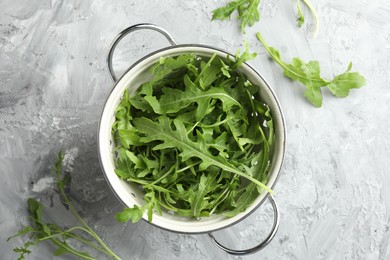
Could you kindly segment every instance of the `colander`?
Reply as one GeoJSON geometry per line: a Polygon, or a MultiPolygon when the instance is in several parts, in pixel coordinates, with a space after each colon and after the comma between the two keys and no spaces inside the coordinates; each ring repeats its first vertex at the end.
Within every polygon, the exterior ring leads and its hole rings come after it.
{"type": "MultiPolygon", "coordinates": [[[[201,56],[210,57],[215,53],[223,58],[235,56],[223,50],[214,47],[201,44],[178,44],[168,32],[159,26],[144,23],[132,26],[120,32],[111,45],[107,59],[108,69],[115,84],[105,103],[101,116],[98,131],[98,150],[101,166],[108,184],[119,200],[127,207],[144,204],[143,193],[136,184],[132,184],[119,178],[115,172],[114,140],[112,134],[112,126],[115,120],[115,111],[126,88],[130,94],[134,93],[142,83],[151,80],[152,76],[149,72],[149,68],[163,57],[172,57],[187,53],[194,53],[201,56]],[[115,74],[112,63],[113,55],[117,44],[127,35],[138,30],[151,30],[159,32],[168,40],[171,45],[153,52],[138,60],[119,78],[115,74]]],[[[162,216],[154,214],[151,224],[160,228],[174,232],[190,234],[200,234],[207,233],[219,248],[230,254],[237,255],[251,254],[264,248],[274,237],[278,229],[280,216],[276,202],[271,194],[263,192],[245,211],[233,217],[229,218],[219,215],[215,215],[199,219],[184,217],[165,212],[162,216]],[[258,245],[248,249],[236,250],[224,246],[213,236],[212,232],[229,227],[241,221],[256,210],[267,198],[273,207],[274,219],[270,234],[258,245]]],[[[254,85],[259,86],[259,94],[262,100],[269,105],[274,122],[275,134],[274,146],[271,150],[271,166],[267,186],[272,189],[275,185],[279,175],[284,157],[286,136],[284,119],[280,105],[273,91],[260,74],[250,64],[244,63],[240,69],[254,85]]],[[[147,221],[147,212],[142,218],[147,221]]]]}

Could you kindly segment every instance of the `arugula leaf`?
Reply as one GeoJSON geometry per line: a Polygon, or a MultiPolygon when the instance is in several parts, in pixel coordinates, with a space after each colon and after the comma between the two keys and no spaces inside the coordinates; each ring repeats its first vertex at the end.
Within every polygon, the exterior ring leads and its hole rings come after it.
{"type": "Polygon", "coordinates": [[[21,236],[22,236],[29,233],[34,231],[35,229],[33,227],[29,226],[23,226],[23,228],[14,235],[10,237],[8,237],[6,241],[8,242],[10,240],[16,237],[21,236]]]}
{"type": "Polygon", "coordinates": [[[205,208],[207,204],[207,199],[206,201],[205,197],[209,191],[210,187],[215,179],[216,178],[216,174],[211,174],[207,176],[203,175],[200,178],[199,184],[197,190],[192,192],[190,196],[191,207],[192,215],[197,218],[201,216],[201,211],[205,208]]]}
{"type": "Polygon", "coordinates": [[[241,20],[241,30],[245,35],[245,26],[253,26],[255,22],[260,21],[260,15],[258,9],[260,0],[235,0],[230,2],[229,2],[224,6],[216,9],[212,11],[212,20],[224,20],[230,18],[233,12],[238,11],[238,19],[241,20]]]}
{"type": "Polygon", "coordinates": [[[221,88],[212,88],[206,91],[202,91],[187,75],[185,75],[183,81],[186,87],[184,91],[176,89],[170,88],[163,88],[163,94],[159,100],[152,96],[144,96],[145,100],[150,104],[154,112],[159,114],[176,113],[194,103],[197,103],[197,110],[196,119],[199,120],[204,117],[207,111],[208,105],[212,99],[217,99],[223,102],[223,106],[225,111],[230,109],[233,105],[240,106],[242,105],[230,96],[225,94],[227,93],[221,88]]]}
{"type": "Polygon", "coordinates": [[[327,87],[329,88],[329,89],[335,96],[340,97],[344,97],[348,96],[350,89],[355,88],[359,88],[366,83],[365,80],[359,73],[355,72],[350,72],[350,71],[352,67],[352,63],[349,63],[349,65],[347,69],[344,73],[337,76],[333,79],[327,87]]]}
{"type": "Polygon", "coordinates": [[[240,67],[241,67],[244,62],[254,59],[257,55],[257,53],[250,53],[249,44],[247,41],[244,41],[244,45],[245,49],[243,53],[241,55],[240,50],[237,50],[235,58],[236,58],[236,60],[233,66],[232,65],[233,69],[240,67]]]}
{"type": "Polygon", "coordinates": [[[230,17],[234,11],[238,10],[240,7],[241,6],[246,5],[248,0],[235,0],[237,1],[232,1],[227,3],[224,7],[221,7],[212,11],[213,14],[212,19],[213,20],[217,19],[220,20],[224,20],[230,18],[230,17]]]}
{"type": "Polygon", "coordinates": [[[218,62],[219,58],[218,60],[216,53],[209,59],[208,63],[201,61],[200,66],[201,71],[199,75],[197,77],[194,82],[195,84],[199,83],[200,88],[204,90],[209,88],[209,87],[218,77],[218,76],[222,70],[219,66],[213,66],[213,63],[218,62]]]}
{"type": "Polygon", "coordinates": [[[246,6],[241,6],[238,10],[239,15],[238,18],[241,19],[241,30],[244,34],[245,32],[245,27],[248,25],[253,27],[254,23],[260,20],[260,15],[258,9],[258,5],[259,7],[260,0],[249,0],[247,6],[245,7],[246,6]]]}
{"type": "Polygon", "coordinates": [[[31,252],[28,248],[33,245],[34,245],[34,243],[30,241],[27,241],[27,242],[22,245],[24,246],[14,248],[13,250],[14,252],[19,254],[18,260],[21,260],[25,259],[25,255],[27,254],[27,255],[31,253],[31,252]]]}
{"type": "Polygon", "coordinates": [[[348,96],[350,90],[354,88],[359,88],[366,84],[365,78],[357,72],[350,72],[353,63],[350,63],[347,70],[343,73],[337,76],[331,81],[321,78],[320,73],[319,62],[314,60],[307,63],[298,58],[293,58],[291,64],[285,63],[281,58],[279,52],[274,48],[268,45],[263,38],[260,33],[257,33],[258,40],[262,43],[269,55],[283,70],[284,75],[289,78],[301,82],[306,88],[304,95],[308,100],[310,102],[317,107],[322,107],[322,100],[321,87],[327,87],[332,92],[334,96],[340,97],[344,97],[348,96]]]}
{"type": "Polygon", "coordinates": [[[126,208],[121,212],[116,214],[116,218],[118,222],[126,222],[131,219],[133,223],[135,223],[139,221],[141,219],[144,212],[144,210],[136,205],[132,208],[126,208]]]}
{"type": "Polygon", "coordinates": [[[134,205],[134,207],[130,208],[125,208],[123,211],[116,214],[116,220],[119,222],[126,222],[130,220],[134,223],[138,222],[142,217],[145,211],[149,212],[148,213],[148,221],[151,222],[152,220],[153,209],[156,209],[158,214],[161,215],[162,213],[153,191],[151,192],[150,192],[145,195],[145,200],[149,203],[141,207],[136,206],[138,205],[134,205]]]}
{"type": "Polygon", "coordinates": [[[180,56],[176,59],[171,57],[165,58],[160,58],[160,61],[154,65],[151,69],[151,73],[152,72],[154,76],[153,80],[149,81],[146,85],[152,85],[156,83],[166,77],[166,76],[178,71],[184,67],[194,62],[196,57],[194,54],[186,54],[180,56]]]}

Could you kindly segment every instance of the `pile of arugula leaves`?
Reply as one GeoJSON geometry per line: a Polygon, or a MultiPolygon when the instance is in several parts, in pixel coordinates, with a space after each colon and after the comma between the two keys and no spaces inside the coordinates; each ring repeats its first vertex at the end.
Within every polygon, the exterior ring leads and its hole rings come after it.
{"type": "Polygon", "coordinates": [[[145,205],[128,208],[117,214],[117,220],[138,222],[146,211],[150,222],[154,212],[161,215],[162,209],[178,215],[196,218],[206,217],[216,213],[231,217],[245,210],[262,191],[271,191],[266,185],[270,163],[270,155],[269,151],[274,139],[273,123],[269,107],[259,100],[258,87],[252,84],[238,69],[245,61],[253,58],[257,55],[249,53],[247,44],[243,54],[237,53],[235,59],[218,57],[215,53],[212,57],[201,57],[191,53],[173,57],[162,58],[150,69],[153,79],[145,83],[131,97],[127,90],[116,111],[116,120],[112,128],[117,146],[116,171],[118,176],[130,182],[141,185],[144,192],[145,205]]]}

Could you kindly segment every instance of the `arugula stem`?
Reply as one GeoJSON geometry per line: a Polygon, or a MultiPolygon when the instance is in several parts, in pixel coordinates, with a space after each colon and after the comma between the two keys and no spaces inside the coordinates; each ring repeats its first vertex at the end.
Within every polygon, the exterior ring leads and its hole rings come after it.
{"type": "Polygon", "coordinates": [[[39,241],[43,241],[57,237],[61,236],[66,234],[66,235],[82,242],[93,248],[106,254],[107,255],[111,255],[111,253],[93,244],[79,236],[75,235],[76,234],[70,233],[74,230],[80,230],[85,232],[93,237],[94,237],[94,234],[93,234],[88,230],[82,227],[77,226],[75,227],[69,228],[69,229],[62,232],[45,237],[38,239],[39,241]]]}
{"type": "Polygon", "coordinates": [[[281,57],[276,56],[270,48],[270,47],[265,41],[260,32],[259,31],[256,35],[258,39],[263,45],[267,52],[272,58],[276,63],[284,69],[293,73],[298,77],[305,79],[305,78],[291,70],[286,65],[280,58],[281,57]]]}
{"type": "Polygon", "coordinates": [[[154,185],[159,182],[161,181],[171,173],[174,169],[176,165],[172,165],[170,169],[158,179],[154,181],[151,183],[150,184],[150,185],[154,185]]]}
{"type": "Polygon", "coordinates": [[[227,116],[225,116],[227,117],[223,120],[210,125],[203,124],[199,124],[199,126],[201,126],[203,128],[213,128],[220,125],[224,124],[230,120],[231,120],[231,118],[227,116]]]}
{"type": "Polygon", "coordinates": [[[267,186],[261,182],[255,179],[249,175],[242,172],[233,167],[225,165],[219,162],[215,162],[215,165],[219,166],[219,167],[228,171],[229,172],[234,173],[238,175],[247,179],[256,184],[270,193],[273,193],[273,191],[267,186]]]}
{"type": "Polygon", "coordinates": [[[248,157],[251,153],[253,149],[255,146],[254,145],[250,145],[250,147],[245,149],[245,156],[247,156],[248,157]]]}
{"type": "Polygon", "coordinates": [[[319,29],[319,19],[316,11],[312,5],[308,0],[300,0],[304,2],[309,9],[313,15],[315,19],[315,30],[313,36],[314,37],[316,37],[318,33],[319,29]]]}
{"type": "Polygon", "coordinates": [[[190,214],[191,210],[180,209],[173,206],[167,202],[163,202],[161,198],[161,196],[159,201],[158,199],[158,203],[165,208],[165,209],[170,210],[174,212],[180,213],[181,215],[190,216],[190,214]]]}
{"type": "MultiPolygon", "coordinates": [[[[275,53],[271,48],[265,41],[262,36],[260,32],[257,32],[256,37],[257,35],[258,40],[262,43],[267,52],[277,64],[285,70],[293,74],[298,78],[302,79],[303,81],[307,80],[307,77],[303,76],[302,75],[297,73],[293,70],[289,68],[286,63],[283,62],[280,57],[275,54],[275,53]]],[[[310,80],[316,82],[320,82],[324,85],[330,84],[330,82],[329,81],[325,81],[322,79],[320,79],[322,80],[313,78],[310,80]]]]}
{"type": "MultiPolygon", "coordinates": [[[[57,185],[59,189],[60,193],[65,201],[65,202],[69,207],[70,210],[77,219],[85,228],[85,229],[89,231],[88,233],[111,255],[114,259],[122,259],[114,253],[101,239],[90,227],[81,217],[73,206],[70,202],[64,190],[63,185],[57,185]]],[[[62,180],[61,179],[60,177],[61,171],[61,166],[63,158],[61,154],[59,160],[59,165],[56,165],[56,173],[58,181],[62,180]]]]}
{"type": "MultiPolygon", "coordinates": [[[[111,256],[115,259],[118,260],[122,259],[114,253],[102,240],[89,226],[78,214],[77,212],[71,204],[69,203],[69,207],[70,207],[73,213],[76,217],[85,227],[90,232],[89,234],[105,249],[109,254],[111,256]]],[[[69,200],[67,201],[69,202],[69,200]]]]}
{"type": "Polygon", "coordinates": [[[74,227],[73,227],[59,233],[58,233],[41,238],[37,239],[40,241],[48,240],[49,239],[64,235],[65,234],[71,234],[69,233],[75,230],[81,230],[91,235],[92,237],[92,235],[89,231],[82,227],[78,226],[74,227]]]}
{"type": "Polygon", "coordinates": [[[110,253],[102,248],[92,243],[87,240],[80,237],[71,233],[70,233],[66,235],[68,235],[68,236],[81,242],[101,252],[107,255],[110,255],[110,253]]]}
{"type": "Polygon", "coordinates": [[[115,259],[122,259],[114,253],[100,238],[89,226],[79,215],[73,206],[68,199],[64,194],[65,194],[63,190],[64,189],[61,189],[61,193],[64,195],[67,205],[68,203],[69,208],[81,224],[83,224],[86,230],[83,230],[86,232],[90,234],[108,253],[115,259]]]}
{"type": "Polygon", "coordinates": [[[147,186],[152,186],[155,190],[160,191],[172,193],[172,194],[177,195],[176,193],[170,190],[164,188],[160,186],[150,183],[146,181],[140,180],[141,179],[128,178],[129,181],[141,184],[147,186]]]}
{"type": "Polygon", "coordinates": [[[91,235],[92,236],[89,231],[82,227],[74,227],[65,231],[48,236],[38,239],[39,242],[42,242],[46,240],[50,240],[57,237],[65,235],[72,238],[77,240],[93,248],[106,254],[106,255],[110,255],[111,254],[107,251],[99,247],[85,239],[72,233],[71,232],[71,231],[76,230],[81,230],[91,235]]]}
{"type": "Polygon", "coordinates": [[[210,210],[210,215],[212,215],[217,208],[220,203],[224,201],[225,198],[229,195],[230,191],[229,187],[226,187],[219,197],[215,200],[215,204],[211,211],[210,210]]]}
{"type": "Polygon", "coordinates": [[[53,238],[51,239],[50,239],[53,243],[57,245],[58,247],[66,249],[68,252],[83,259],[88,260],[96,260],[96,258],[88,256],[85,255],[75,250],[71,247],[59,241],[58,239],[53,238]]]}
{"type": "Polygon", "coordinates": [[[182,172],[196,165],[200,164],[200,161],[198,161],[194,163],[180,169],[175,172],[182,172]]]}
{"type": "Polygon", "coordinates": [[[191,129],[187,131],[187,135],[188,135],[193,132],[193,130],[196,128],[194,127],[198,127],[197,126],[200,122],[201,121],[197,121],[192,127],[191,129]]]}

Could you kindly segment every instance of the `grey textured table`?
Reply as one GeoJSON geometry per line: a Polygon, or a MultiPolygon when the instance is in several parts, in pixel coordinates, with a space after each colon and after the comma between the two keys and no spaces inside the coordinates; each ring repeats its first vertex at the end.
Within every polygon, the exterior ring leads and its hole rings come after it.
{"type": "MultiPolygon", "coordinates": [[[[261,21],[242,35],[235,20],[223,22],[210,22],[211,10],[222,4],[215,1],[176,1],[28,0],[1,0],[0,5],[0,243],[0,259],[16,259],[11,249],[24,241],[19,238],[6,243],[5,239],[27,222],[26,198],[37,197],[48,207],[47,217],[65,225],[75,224],[69,214],[62,206],[52,188],[53,180],[50,169],[60,148],[67,152],[65,167],[73,172],[71,196],[83,216],[115,251],[125,259],[235,259],[216,248],[206,235],[181,235],[161,230],[146,223],[128,224],[117,224],[113,216],[123,208],[107,185],[98,162],[96,141],[99,116],[105,100],[113,85],[108,73],[105,60],[109,45],[118,32],[131,25],[142,22],[155,23],[170,31],[179,43],[203,43],[235,52],[246,38],[259,56],[250,63],[260,71],[276,92],[284,110],[287,124],[288,144],[285,162],[274,192],[282,213],[280,229],[271,244],[262,251],[244,259],[390,259],[389,244],[390,177],[389,172],[390,142],[390,98],[389,85],[390,57],[390,2],[385,0],[312,1],[319,14],[320,28],[317,38],[312,38],[313,20],[305,8],[307,22],[301,29],[296,26],[296,1],[264,0],[261,5],[261,21]],[[296,55],[306,60],[315,59],[320,61],[323,76],[328,78],[345,70],[351,60],[355,69],[367,77],[367,85],[359,90],[353,90],[347,99],[335,98],[325,90],[323,108],[314,108],[303,97],[304,87],[283,77],[280,68],[268,59],[264,49],[254,36],[260,30],[268,43],[280,50],[286,62],[296,55]]],[[[238,248],[250,247],[261,241],[269,230],[272,219],[272,207],[265,205],[236,227],[218,232],[226,244],[238,248]]],[[[138,58],[168,43],[155,33],[139,32],[122,43],[115,55],[115,67],[121,72],[138,58]]],[[[52,259],[53,246],[46,243],[34,249],[28,259],[52,259]]]]}

